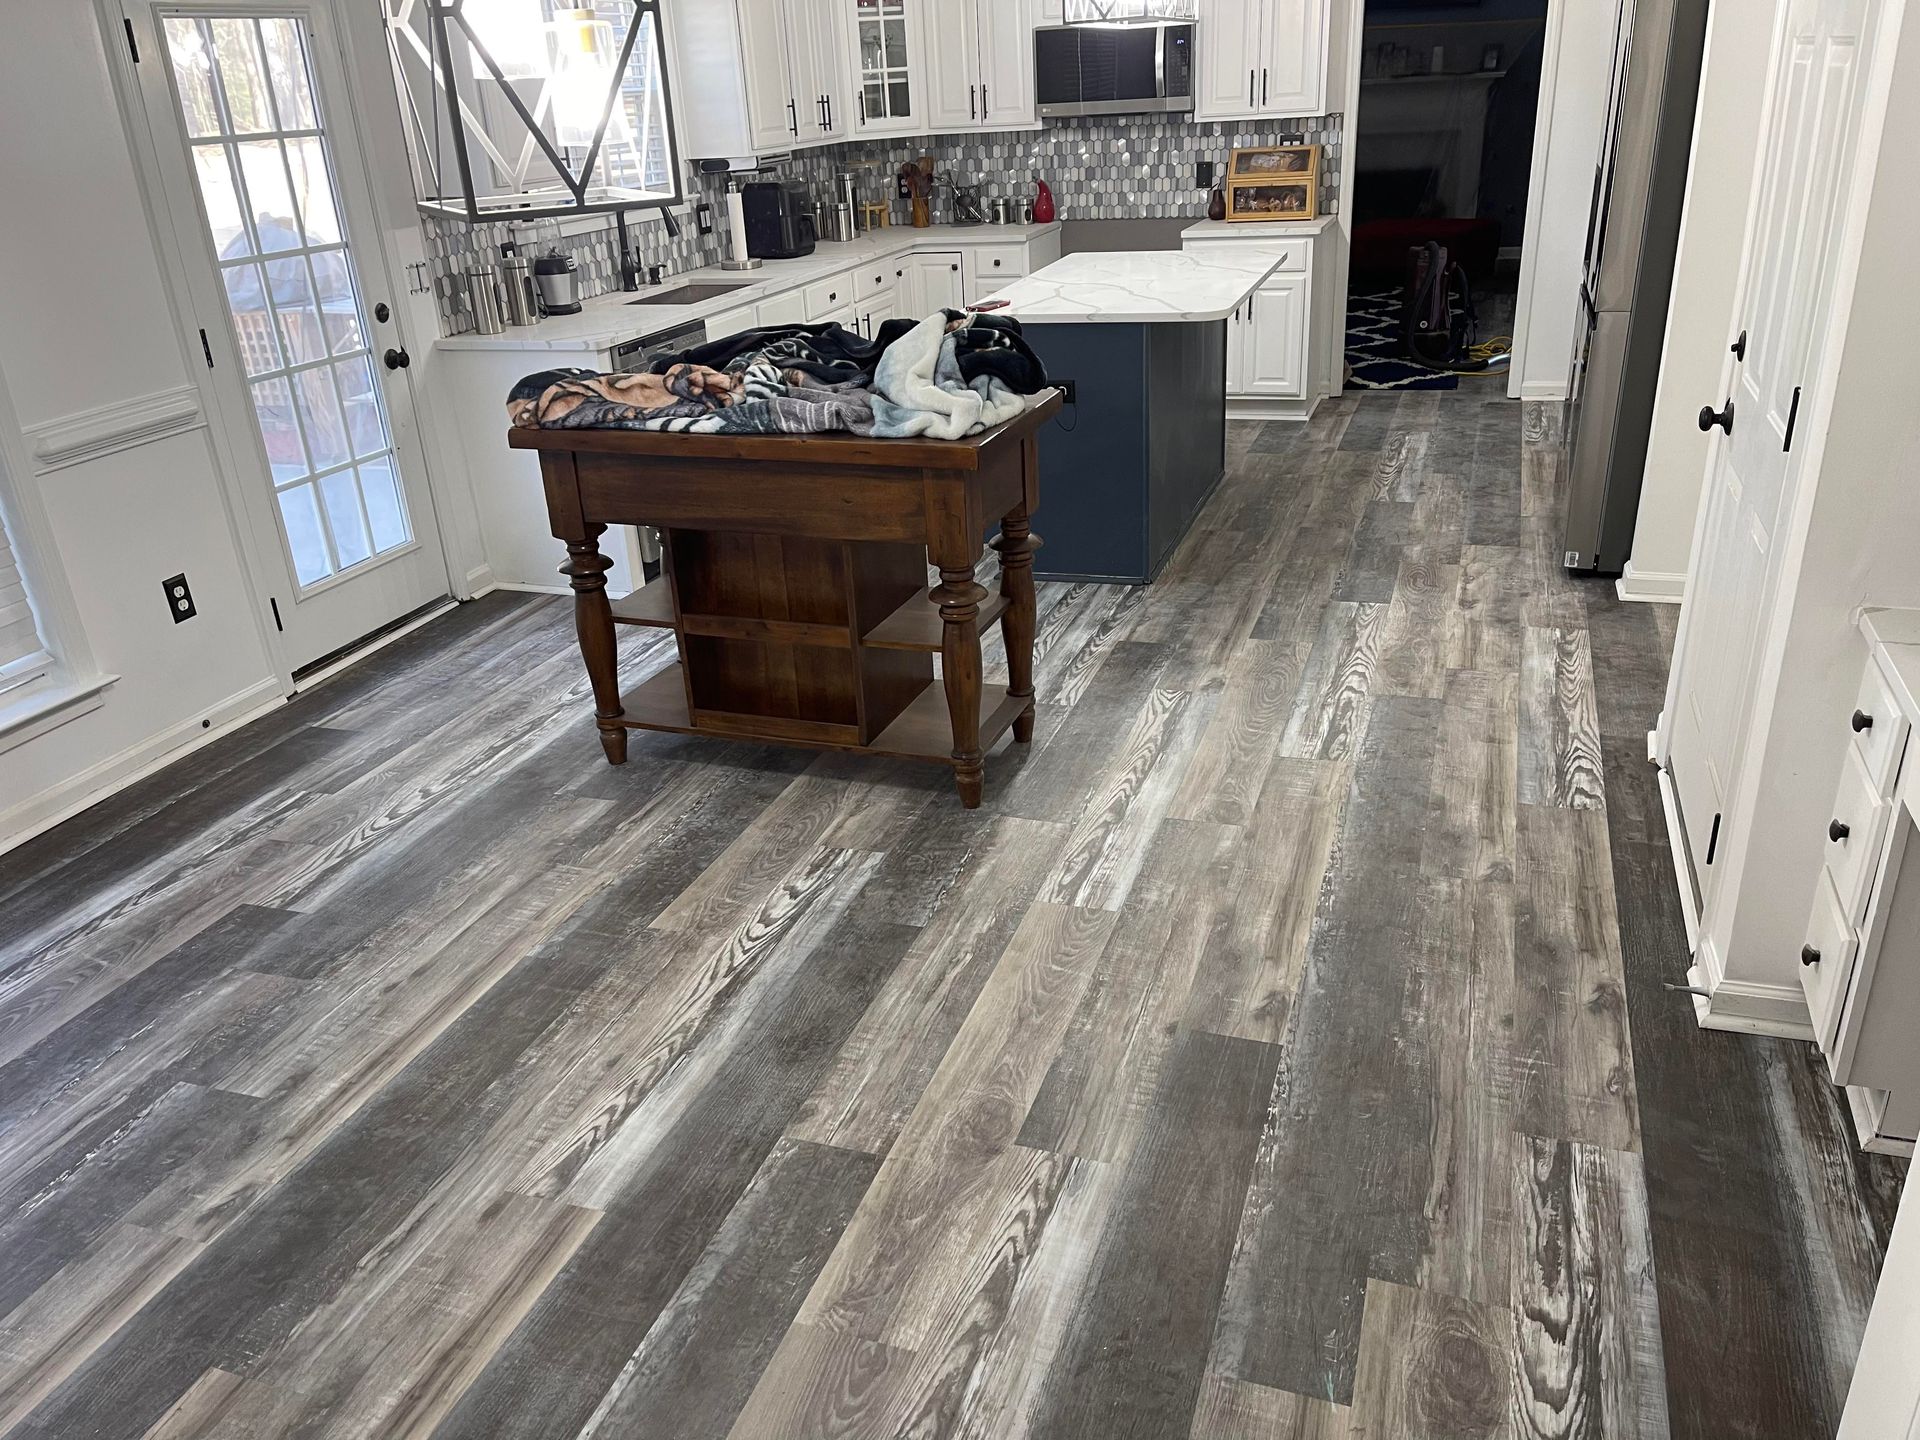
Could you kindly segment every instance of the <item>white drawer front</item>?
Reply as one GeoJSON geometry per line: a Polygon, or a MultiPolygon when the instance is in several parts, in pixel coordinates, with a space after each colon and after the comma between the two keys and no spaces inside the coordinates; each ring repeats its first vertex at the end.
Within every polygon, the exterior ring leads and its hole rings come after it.
{"type": "Polygon", "coordinates": [[[863,299],[897,287],[905,276],[905,260],[901,258],[873,262],[855,271],[857,295],[863,299]]]}
{"type": "Polygon", "coordinates": [[[1824,865],[1848,922],[1859,923],[1865,911],[1868,889],[1880,857],[1882,836],[1892,803],[1883,799],[1856,752],[1850,749],[1843,761],[1842,772],[1825,834],[1824,865]]]}
{"type": "Polygon", "coordinates": [[[846,309],[853,302],[855,278],[850,271],[808,285],[804,291],[808,321],[821,321],[835,317],[837,313],[846,309]]]}
{"type": "Polygon", "coordinates": [[[1907,732],[1907,722],[1874,660],[1869,657],[1851,715],[1853,747],[1864,765],[1876,791],[1885,794],[1890,787],[1907,732]]]}
{"type": "Polygon", "coordinates": [[[979,294],[971,298],[978,298],[998,288],[1011,279],[1027,274],[1027,255],[1025,244],[985,245],[972,247],[970,256],[975,284],[979,294]]]}
{"type": "Polygon", "coordinates": [[[1822,1050],[1830,1052],[1857,950],[1857,937],[1825,873],[1818,880],[1799,971],[1816,1039],[1822,1050]]]}
{"type": "Polygon", "coordinates": [[[706,337],[709,342],[755,328],[758,323],[756,307],[749,305],[707,317],[704,323],[706,337]]]}
{"type": "Polygon", "coordinates": [[[762,301],[757,308],[758,324],[764,328],[778,325],[803,324],[813,317],[805,292],[798,289],[762,301]]]}

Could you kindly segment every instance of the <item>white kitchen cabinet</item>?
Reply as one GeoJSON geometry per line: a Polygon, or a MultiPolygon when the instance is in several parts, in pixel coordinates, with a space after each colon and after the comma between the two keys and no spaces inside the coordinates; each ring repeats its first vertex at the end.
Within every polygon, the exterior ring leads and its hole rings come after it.
{"type": "MultiPolygon", "coordinates": [[[[1306,274],[1272,276],[1250,300],[1251,321],[1237,388],[1239,394],[1299,399],[1306,394],[1306,378],[1310,280],[1306,274]]],[[[1236,388],[1230,378],[1229,390],[1236,388]]]]}
{"type": "Polygon", "coordinates": [[[928,75],[923,33],[926,17],[920,0],[835,0],[841,23],[835,32],[842,47],[851,98],[848,124],[852,134],[862,137],[922,133],[928,131],[927,100],[923,93],[928,75]]]}
{"type": "Polygon", "coordinates": [[[919,253],[908,257],[901,286],[901,300],[908,313],[924,318],[941,309],[958,309],[964,304],[965,288],[963,251],[919,253]]]}
{"type": "Polygon", "coordinates": [[[844,140],[850,132],[851,88],[846,84],[840,0],[675,0],[667,26],[682,103],[678,108],[684,150],[689,158],[740,158],[844,140]]]}
{"type": "Polygon", "coordinates": [[[759,316],[759,307],[748,305],[707,317],[704,321],[706,338],[709,342],[758,327],[761,323],[759,316]]]}
{"type": "Polygon", "coordinates": [[[1195,120],[1208,121],[1271,117],[1289,118],[1318,115],[1324,112],[1331,18],[1328,0],[1199,0],[1195,33],[1197,71],[1195,120]]]}
{"type": "Polygon", "coordinates": [[[762,327],[806,323],[811,317],[808,312],[806,292],[799,288],[786,293],[771,297],[761,302],[757,308],[757,324],[762,327]]]}
{"type": "Polygon", "coordinates": [[[852,327],[868,339],[874,338],[885,321],[894,318],[899,312],[899,293],[897,289],[891,288],[860,298],[856,305],[857,313],[856,322],[852,327]]]}
{"type": "Polygon", "coordinates": [[[1228,414],[1236,418],[1306,418],[1320,396],[1314,361],[1313,304],[1317,223],[1311,232],[1298,232],[1281,223],[1234,226],[1223,222],[1202,222],[1183,233],[1183,249],[1204,253],[1230,249],[1258,250],[1276,260],[1276,269],[1228,321],[1226,372],[1228,414]]]}
{"type": "Polygon", "coordinates": [[[1920,1053],[1911,1042],[1920,1018],[1920,774],[1909,736],[1920,709],[1920,611],[1873,610],[1861,619],[1870,647],[1854,705],[1843,727],[1837,723],[1825,742],[1842,753],[1834,802],[1820,821],[1825,848],[1798,965],[1814,1036],[1835,1083],[1844,1086],[1862,1143],[1869,1149],[1908,1154],[1920,1125],[1920,1053]]]}
{"type": "Polygon", "coordinates": [[[1033,33],[1038,17],[1038,0],[925,0],[929,52],[928,123],[935,132],[946,132],[1034,126],[1038,123],[1033,77],[1033,33]]]}

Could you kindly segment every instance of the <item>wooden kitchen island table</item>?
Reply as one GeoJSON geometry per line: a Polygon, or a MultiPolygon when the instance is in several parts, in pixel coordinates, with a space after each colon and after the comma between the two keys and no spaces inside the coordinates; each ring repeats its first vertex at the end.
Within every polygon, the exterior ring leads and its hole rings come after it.
{"type": "Polygon", "coordinates": [[[626,761],[628,728],[641,728],[862,752],[950,764],[965,807],[981,802],[984,752],[1011,726],[1015,741],[1030,741],[1034,723],[1032,660],[1035,618],[1031,516],[1038,503],[1037,431],[1061,406],[1056,390],[1011,421],[964,440],[864,439],[845,434],[744,436],[609,430],[511,429],[509,446],[539,451],[552,533],[566,543],[579,640],[593,690],[600,737],[610,764],[626,761]],[[652,524],[664,538],[664,580],[609,602],[599,537],[612,524],[652,524]],[[675,632],[680,660],[622,696],[617,676],[616,625],[667,627],[675,632]],[[1002,623],[1010,684],[983,687],[980,630],[997,619],[1002,623]],[[992,595],[974,579],[985,535],[999,525],[1000,593],[992,595]],[[928,591],[927,564],[938,567],[941,583],[928,591]],[[934,683],[932,654],[940,653],[942,684],[934,683]]]}

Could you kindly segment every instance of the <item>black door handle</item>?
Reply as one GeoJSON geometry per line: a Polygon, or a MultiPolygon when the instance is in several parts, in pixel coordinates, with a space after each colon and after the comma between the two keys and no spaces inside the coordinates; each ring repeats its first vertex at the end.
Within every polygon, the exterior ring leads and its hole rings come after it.
{"type": "Polygon", "coordinates": [[[1730,352],[1739,360],[1744,362],[1748,341],[1748,332],[1743,329],[1735,343],[1730,346],[1730,352]]]}
{"type": "Polygon", "coordinates": [[[1852,730],[1856,733],[1860,733],[1870,730],[1873,726],[1873,716],[1857,709],[1852,714],[1850,722],[1852,730]]]}
{"type": "Polygon", "coordinates": [[[410,364],[410,356],[404,348],[386,350],[383,358],[386,367],[392,370],[406,369],[410,364]]]}
{"type": "Polygon", "coordinates": [[[1821,952],[1811,944],[1804,944],[1800,953],[1801,963],[1805,966],[1812,966],[1821,962],[1821,952]]]}
{"type": "Polygon", "coordinates": [[[1827,832],[1829,840],[1834,843],[1839,843],[1847,839],[1850,834],[1850,826],[1839,819],[1832,819],[1827,832]]]}
{"type": "Polygon", "coordinates": [[[1699,428],[1703,432],[1709,431],[1717,425],[1728,435],[1732,433],[1735,410],[1733,402],[1728,399],[1723,410],[1717,413],[1710,407],[1702,407],[1698,417],[1699,428]]]}

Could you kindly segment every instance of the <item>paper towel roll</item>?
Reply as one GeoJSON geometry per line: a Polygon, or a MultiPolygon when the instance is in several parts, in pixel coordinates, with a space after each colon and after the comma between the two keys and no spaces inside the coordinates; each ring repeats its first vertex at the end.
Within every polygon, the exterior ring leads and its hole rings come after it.
{"type": "Polygon", "coordinates": [[[729,258],[735,261],[745,260],[748,256],[743,194],[738,188],[729,189],[726,199],[727,218],[729,241],[729,258]]]}

